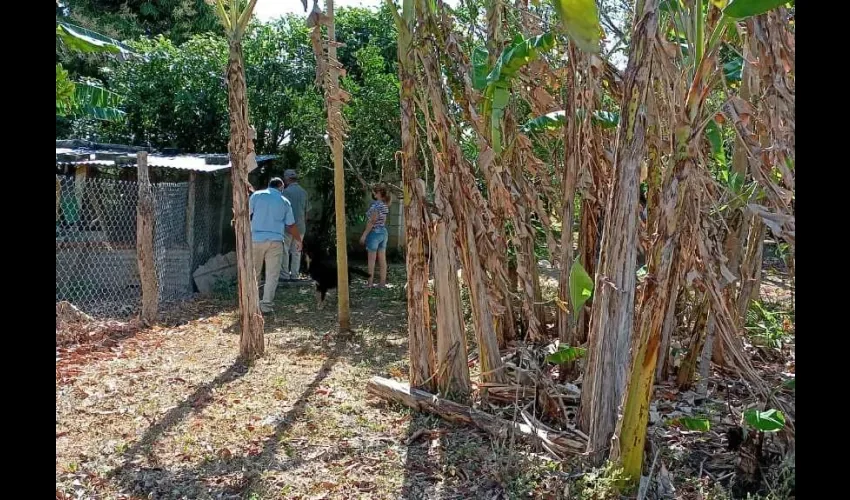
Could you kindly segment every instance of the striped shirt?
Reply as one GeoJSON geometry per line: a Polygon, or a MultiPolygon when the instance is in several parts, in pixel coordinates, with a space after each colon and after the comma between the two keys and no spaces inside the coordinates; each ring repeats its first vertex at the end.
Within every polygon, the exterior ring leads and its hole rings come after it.
{"type": "Polygon", "coordinates": [[[379,200],[374,200],[366,213],[367,220],[371,220],[373,214],[378,214],[372,227],[373,230],[385,227],[387,217],[389,210],[386,204],[379,200]]]}

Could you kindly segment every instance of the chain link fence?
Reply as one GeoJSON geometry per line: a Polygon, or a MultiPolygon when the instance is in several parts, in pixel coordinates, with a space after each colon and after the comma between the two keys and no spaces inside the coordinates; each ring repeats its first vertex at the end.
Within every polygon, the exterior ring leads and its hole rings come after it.
{"type": "MultiPolygon", "coordinates": [[[[56,301],[68,301],[88,314],[105,317],[127,317],[137,312],[142,297],[136,253],[136,211],[138,196],[137,182],[97,177],[80,179],[58,175],[56,181],[56,301]]],[[[190,297],[193,293],[192,272],[212,256],[233,250],[234,238],[228,215],[232,203],[225,175],[197,174],[192,182],[158,183],[153,184],[155,229],[154,241],[160,305],[190,297]],[[194,205],[189,209],[190,189],[194,189],[194,205]]]]}
{"type": "Polygon", "coordinates": [[[193,270],[204,263],[212,257],[216,255],[230,252],[235,250],[235,235],[230,222],[232,218],[232,192],[229,175],[198,175],[194,182],[195,197],[193,231],[193,241],[192,266],[193,270]]]}

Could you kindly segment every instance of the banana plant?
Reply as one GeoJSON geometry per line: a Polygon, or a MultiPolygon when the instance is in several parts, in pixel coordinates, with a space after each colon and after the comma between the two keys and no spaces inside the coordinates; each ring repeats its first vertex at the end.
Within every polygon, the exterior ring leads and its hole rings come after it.
{"type": "MultiPolygon", "coordinates": [[[[521,127],[521,131],[528,135],[538,134],[542,132],[547,132],[560,130],[566,122],[565,114],[565,110],[557,110],[532,119],[528,121],[521,127]]],[[[593,112],[591,119],[594,124],[599,126],[604,129],[616,128],[619,122],[619,113],[609,111],[597,110],[593,112]]],[[[581,120],[585,114],[583,108],[576,110],[576,119],[581,120]]]]}
{"type": "Polygon", "coordinates": [[[84,53],[107,53],[116,55],[121,60],[125,60],[133,55],[133,51],[126,45],[117,40],[76,25],[63,21],[57,21],[56,34],[66,48],[72,51],[84,53]]]}
{"type": "MultiPolygon", "coordinates": [[[[240,338],[240,358],[251,361],[263,356],[265,345],[263,331],[264,322],[260,310],[257,280],[254,271],[248,200],[248,173],[255,164],[253,138],[254,132],[249,123],[247,90],[242,49],[242,40],[258,0],[204,0],[207,4],[213,7],[228,39],[228,61],[226,71],[230,132],[228,147],[232,166],[234,229],[236,237],[236,245],[241,333],[240,338]]],[[[306,11],[306,0],[303,4],[306,11]]]]}
{"type": "Polygon", "coordinates": [[[563,29],[578,48],[585,52],[596,54],[600,52],[600,40],[602,31],[599,19],[598,9],[595,0],[549,0],[553,7],[561,23],[563,29]]]}
{"type": "Polygon", "coordinates": [[[673,43],[683,43],[688,50],[680,50],[678,70],[688,85],[682,102],[671,102],[675,112],[674,135],[674,155],[671,166],[666,173],[658,206],[675,208],[659,219],[655,231],[659,236],[648,255],[648,273],[654,277],[654,293],[645,293],[640,308],[636,345],[638,349],[633,358],[617,439],[619,446],[617,458],[630,482],[634,483],[640,478],[647,427],[649,406],[659,352],[661,332],[666,301],[674,295],[671,285],[674,273],[670,272],[671,258],[678,250],[679,242],[677,236],[682,230],[676,225],[682,215],[687,190],[686,171],[696,165],[694,144],[707,132],[710,142],[719,143],[719,124],[713,121],[715,115],[707,105],[707,98],[723,77],[724,68],[718,64],[717,55],[727,31],[741,20],[764,13],[787,2],[779,0],[694,0],[664,0],[659,10],[664,14],[658,27],[669,27],[668,38],[673,38],[673,43]]]}
{"type": "Polygon", "coordinates": [[[553,33],[546,33],[527,39],[519,35],[503,51],[491,69],[487,63],[488,51],[482,46],[475,49],[472,56],[473,74],[473,84],[476,90],[483,91],[484,95],[483,116],[489,121],[491,146],[494,152],[498,155],[502,149],[502,137],[501,122],[510,97],[510,86],[513,78],[523,66],[539,58],[540,54],[551,49],[556,42],[553,33]]]}
{"type": "MultiPolygon", "coordinates": [[[[519,34],[503,51],[491,69],[488,65],[488,50],[482,46],[475,48],[472,55],[473,75],[473,84],[476,90],[483,91],[485,97],[483,115],[489,123],[492,149],[498,156],[502,149],[502,135],[501,124],[505,109],[510,99],[510,85],[513,77],[523,66],[537,59],[555,45],[555,35],[549,32],[530,38],[524,38],[519,34]]],[[[601,28],[598,11],[595,0],[550,0],[563,30],[577,47],[585,52],[596,53],[600,51],[601,28]]],[[[542,122],[552,123],[544,118],[542,122]]]]}
{"type": "MultiPolygon", "coordinates": [[[[87,81],[73,81],[61,64],[56,65],[56,116],[86,116],[105,121],[115,121],[123,118],[124,112],[120,110],[121,96],[95,83],[87,81]]],[[[96,53],[105,53],[123,60],[134,54],[131,49],[117,40],[105,36],[90,30],[62,21],[56,21],[56,35],[64,47],[70,51],[89,54],[96,53]]]]}

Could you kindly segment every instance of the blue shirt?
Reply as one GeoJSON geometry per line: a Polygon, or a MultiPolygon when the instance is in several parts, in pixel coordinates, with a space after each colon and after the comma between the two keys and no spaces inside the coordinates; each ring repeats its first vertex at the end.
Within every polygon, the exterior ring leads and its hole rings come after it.
{"type": "Polygon", "coordinates": [[[286,200],[278,189],[272,187],[253,192],[249,200],[249,211],[251,218],[251,226],[252,240],[256,242],[275,241],[283,242],[285,227],[295,224],[292,208],[290,202],[286,200]]]}

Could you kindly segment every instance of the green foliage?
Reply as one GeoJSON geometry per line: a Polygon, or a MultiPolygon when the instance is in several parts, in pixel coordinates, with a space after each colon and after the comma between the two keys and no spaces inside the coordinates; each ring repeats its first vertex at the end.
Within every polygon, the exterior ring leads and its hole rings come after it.
{"type": "Polygon", "coordinates": [[[130,49],[119,41],[105,36],[90,30],[62,21],[57,21],[56,33],[59,38],[69,50],[84,53],[104,53],[121,54],[126,55],[130,53],[130,49]]]}
{"type": "Polygon", "coordinates": [[[767,346],[775,348],[780,348],[790,339],[793,326],[792,318],[786,312],[779,310],[772,310],[766,305],[758,301],[753,301],[747,315],[747,320],[745,328],[751,340],[754,344],[767,346]]]}
{"type": "MultiPolygon", "coordinates": [[[[486,99],[484,107],[484,115],[489,117],[491,138],[491,146],[496,154],[500,154],[502,147],[502,140],[501,122],[510,99],[510,87],[512,79],[522,66],[539,58],[541,52],[547,51],[553,47],[555,42],[554,36],[550,33],[546,33],[527,39],[518,35],[503,51],[483,82],[484,94],[486,99]]],[[[487,61],[481,48],[477,48],[473,53],[473,76],[477,86],[482,87],[482,76],[487,70],[487,61]]]]}
{"type": "Polygon", "coordinates": [[[75,84],[74,89],[74,95],[72,102],[71,113],[77,115],[85,116],[99,120],[108,121],[116,121],[124,118],[125,112],[119,108],[122,102],[121,96],[104,88],[95,82],[88,81],[84,81],[75,84]]]}
{"type": "Polygon", "coordinates": [[[565,111],[559,110],[532,119],[527,122],[521,127],[521,131],[526,134],[537,134],[543,132],[548,132],[560,130],[563,126],[565,122],[565,111]]]}
{"type": "Polygon", "coordinates": [[[572,362],[582,358],[586,355],[586,349],[577,347],[573,347],[565,345],[559,345],[559,349],[546,357],[546,361],[551,363],[558,364],[572,362]]]}
{"type": "Polygon", "coordinates": [[[164,35],[176,43],[182,43],[194,34],[209,32],[223,33],[212,8],[203,0],[134,0],[117,2],[113,0],[65,0],[64,5],[64,13],[79,24],[85,24],[92,28],[118,38],[129,39],[141,36],[153,36],[164,35]]]}
{"type": "Polygon", "coordinates": [[[573,308],[573,314],[577,316],[586,302],[591,298],[594,286],[593,280],[588,274],[581,264],[577,257],[570,269],[569,284],[570,301],[573,308]]]}
{"type": "Polygon", "coordinates": [[[737,55],[730,57],[727,61],[723,63],[723,68],[724,76],[727,82],[728,83],[741,81],[742,76],[743,62],[743,58],[737,55]]]}
{"type": "Polygon", "coordinates": [[[67,72],[59,62],[56,66],[56,114],[60,116],[68,115],[73,105],[73,100],[75,89],[74,83],[70,80],[67,72]]]}
{"type": "MultiPolygon", "coordinates": [[[[539,133],[559,130],[565,123],[565,110],[558,110],[530,120],[521,127],[521,131],[527,134],[535,134],[539,133]]],[[[610,111],[598,110],[593,112],[592,121],[594,124],[606,129],[616,128],[619,121],[619,113],[610,111]]],[[[577,119],[581,119],[584,115],[584,109],[578,109],[576,112],[577,119]]]]}
{"type": "Polygon", "coordinates": [[[179,48],[162,36],[133,43],[133,48],[145,56],[127,62],[115,69],[110,80],[113,89],[125,96],[127,118],[123,126],[106,128],[102,140],[121,143],[146,143],[158,148],[180,148],[187,151],[207,153],[226,151],[228,126],[226,88],[223,76],[227,55],[227,44],[222,38],[201,34],[179,48]]]}
{"type": "Polygon", "coordinates": [[[624,474],[623,470],[614,463],[609,461],[602,467],[593,469],[582,476],[577,482],[577,490],[575,496],[576,500],[619,500],[622,494],[629,493],[626,491],[621,491],[621,486],[625,484],[627,479],[624,474]]]}
{"type": "Polygon", "coordinates": [[[619,122],[619,112],[611,111],[598,110],[593,113],[592,119],[593,123],[598,125],[605,129],[609,129],[616,128],[619,122]]]}
{"type": "Polygon", "coordinates": [[[507,86],[522,66],[539,58],[540,53],[547,51],[555,45],[555,37],[550,33],[545,33],[540,35],[526,39],[520,36],[515,37],[510,45],[505,48],[487,77],[486,85],[507,86]]]}
{"type": "Polygon", "coordinates": [[[677,420],[682,426],[691,431],[708,432],[710,429],[710,422],[707,418],[699,417],[682,417],[677,420]]]}
{"type": "Polygon", "coordinates": [[[722,168],[728,170],[727,160],[725,155],[724,144],[720,125],[715,120],[711,120],[706,127],[705,133],[710,145],[713,158],[722,168]]]}
{"type": "Polygon", "coordinates": [[[723,11],[724,15],[731,18],[738,19],[742,19],[763,14],[773,9],[789,3],[788,0],[731,0],[731,2],[727,5],[723,11]]]}
{"type": "MultiPolygon", "coordinates": [[[[361,75],[356,54],[362,49],[368,46],[372,46],[376,48],[383,61],[384,66],[383,71],[387,73],[397,74],[397,30],[391,13],[387,5],[382,5],[378,10],[358,7],[352,7],[336,8],[334,17],[337,41],[346,44],[338,49],[338,58],[352,77],[360,79],[361,75]]],[[[304,47],[309,51],[309,44],[304,47]]]]}
{"type": "Polygon", "coordinates": [[[600,53],[600,36],[602,32],[596,2],[592,0],[550,0],[561,22],[561,26],[578,48],[585,52],[600,53]]]}
{"type": "MultiPolygon", "coordinates": [[[[98,81],[90,79],[74,83],[60,62],[56,68],[56,115],[62,117],[71,115],[76,116],[83,116],[99,120],[114,121],[123,117],[124,113],[118,107],[122,98],[117,94],[103,87],[98,81]]],[[[87,54],[97,54],[104,53],[124,57],[131,54],[130,49],[118,41],[89,30],[61,21],[57,21],[56,34],[62,45],[69,51],[87,54]]]]}
{"type": "Polygon", "coordinates": [[[486,48],[482,46],[479,46],[474,48],[471,59],[473,72],[472,82],[475,89],[480,91],[486,89],[489,71],[489,66],[488,62],[489,54],[486,48]]]}
{"type": "Polygon", "coordinates": [[[351,163],[367,178],[377,179],[381,172],[392,172],[395,168],[395,152],[401,148],[399,108],[399,80],[395,73],[386,72],[387,65],[381,53],[380,48],[374,45],[367,45],[355,54],[356,67],[361,77],[360,81],[351,76],[344,77],[342,85],[353,96],[345,106],[344,113],[349,126],[349,130],[346,145],[351,163]]]}
{"type": "Polygon", "coordinates": [[[776,432],[782,429],[785,425],[785,417],[779,410],[773,409],[769,409],[765,411],[760,411],[754,408],[750,408],[744,412],[743,417],[745,423],[749,426],[757,430],[764,432],[776,432]]]}

